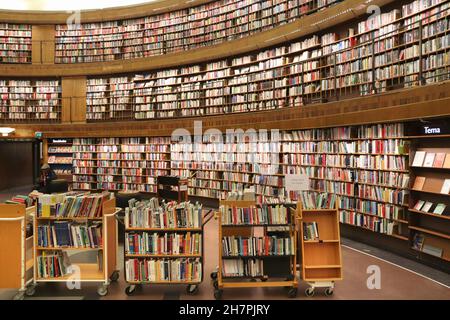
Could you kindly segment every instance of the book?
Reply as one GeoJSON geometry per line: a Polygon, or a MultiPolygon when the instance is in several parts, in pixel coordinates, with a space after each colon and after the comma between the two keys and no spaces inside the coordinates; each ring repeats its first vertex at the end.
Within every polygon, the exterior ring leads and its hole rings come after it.
{"type": "Polygon", "coordinates": [[[445,194],[450,194],[450,179],[445,179],[445,180],[442,186],[440,193],[445,194]]]}
{"type": "Polygon", "coordinates": [[[447,153],[446,156],[443,166],[443,168],[450,169],[450,153],[447,153]]]}
{"type": "Polygon", "coordinates": [[[433,165],[433,167],[437,168],[441,168],[443,167],[446,155],[445,153],[436,153],[435,159],[433,165]]]}
{"type": "Polygon", "coordinates": [[[428,244],[423,244],[422,252],[441,258],[443,253],[443,249],[441,248],[436,247],[428,244]]]}
{"type": "Polygon", "coordinates": [[[417,167],[421,167],[423,164],[425,158],[426,152],[424,151],[416,151],[416,152],[412,166],[417,167]]]}
{"type": "Polygon", "coordinates": [[[431,202],[427,202],[429,201],[425,202],[425,203],[422,209],[423,212],[429,212],[429,211],[433,205],[433,203],[431,202]]]}
{"type": "Polygon", "coordinates": [[[425,239],[424,238],[423,234],[416,233],[414,236],[413,243],[413,248],[417,250],[422,251],[423,244],[425,239]]]}
{"type": "Polygon", "coordinates": [[[446,205],[441,203],[437,204],[437,205],[433,211],[434,214],[437,214],[442,215],[446,207],[446,205]]]}
{"type": "Polygon", "coordinates": [[[421,176],[417,176],[414,182],[413,189],[416,190],[422,190],[423,187],[426,180],[426,177],[421,176]]]}
{"type": "Polygon", "coordinates": [[[427,153],[423,164],[424,167],[433,167],[433,165],[435,157],[435,153],[427,153]]]}
{"type": "Polygon", "coordinates": [[[425,202],[426,201],[421,200],[417,201],[417,202],[414,207],[414,209],[420,211],[423,206],[425,202]]]}

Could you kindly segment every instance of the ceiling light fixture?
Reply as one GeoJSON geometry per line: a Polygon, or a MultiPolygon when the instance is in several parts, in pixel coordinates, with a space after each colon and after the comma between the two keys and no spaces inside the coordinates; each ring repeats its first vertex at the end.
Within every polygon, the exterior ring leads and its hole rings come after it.
{"type": "Polygon", "coordinates": [[[7,127],[0,127],[0,133],[3,137],[7,137],[10,133],[12,133],[16,130],[15,128],[7,127]]]}

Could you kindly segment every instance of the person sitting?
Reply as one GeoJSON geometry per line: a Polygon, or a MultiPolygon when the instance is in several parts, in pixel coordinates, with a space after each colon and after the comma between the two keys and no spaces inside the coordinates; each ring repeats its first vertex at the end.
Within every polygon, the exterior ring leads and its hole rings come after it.
{"type": "Polygon", "coordinates": [[[39,186],[38,191],[44,193],[49,193],[49,186],[51,182],[52,181],[57,179],[57,175],[56,174],[51,168],[48,164],[44,164],[41,168],[39,180],[39,186]]]}

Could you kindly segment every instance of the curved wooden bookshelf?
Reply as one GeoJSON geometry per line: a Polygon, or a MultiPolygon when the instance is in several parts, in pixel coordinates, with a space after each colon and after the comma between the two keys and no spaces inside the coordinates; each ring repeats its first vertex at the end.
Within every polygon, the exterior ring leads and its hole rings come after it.
{"type": "MultiPolygon", "coordinates": [[[[29,77],[50,76],[70,76],[101,75],[117,73],[138,72],[167,68],[195,63],[215,60],[259,50],[287,42],[294,39],[313,34],[361,16],[367,13],[368,4],[362,0],[347,0],[331,7],[291,22],[257,34],[215,45],[189,50],[189,55],[184,52],[169,53],[164,55],[136,59],[89,63],[63,64],[53,64],[47,60],[46,64],[20,65],[0,65],[0,73],[12,76],[25,76],[29,77]]],[[[371,5],[383,6],[392,2],[392,0],[373,0],[371,5]]],[[[55,46],[50,41],[48,50],[55,46]]],[[[0,12],[0,22],[3,20],[0,12]]]]}
{"type": "Polygon", "coordinates": [[[112,132],[118,137],[170,136],[176,128],[185,128],[193,133],[195,120],[202,121],[203,131],[213,127],[223,131],[229,128],[256,129],[298,129],[319,128],[357,124],[364,124],[415,120],[421,118],[441,117],[450,115],[450,110],[448,106],[450,102],[450,81],[440,84],[401,90],[373,96],[357,98],[343,101],[292,108],[237,114],[229,114],[210,116],[206,118],[198,117],[150,120],[144,121],[131,121],[96,123],[71,122],[59,124],[8,124],[16,128],[15,137],[33,137],[36,131],[43,132],[46,138],[73,137],[79,137],[82,131],[84,137],[98,137],[109,136],[112,132]]]}

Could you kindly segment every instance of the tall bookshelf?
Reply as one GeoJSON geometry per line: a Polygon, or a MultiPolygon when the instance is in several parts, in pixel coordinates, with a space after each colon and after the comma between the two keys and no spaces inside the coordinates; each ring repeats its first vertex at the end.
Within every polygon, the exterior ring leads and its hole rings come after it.
{"type": "Polygon", "coordinates": [[[170,168],[170,153],[169,138],[158,137],[148,138],[102,138],[74,139],[73,144],[73,153],[74,167],[73,186],[74,190],[96,190],[100,189],[114,191],[139,191],[143,192],[156,193],[157,189],[157,177],[161,175],[168,175],[170,168]]]}
{"type": "Polygon", "coordinates": [[[19,63],[24,64],[31,63],[32,37],[32,25],[20,24],[0,23],[0,64],[5,63],[19,63]]]}
{"type": "Polygon", "coordinates": [[[246,0],[221,0],[181,10],[134,19],[83,24],[78,26],[66,25],[56,25],[55,63],[74,63],[107,61],[140,58],[193,49],[244,37],[293,21],[305,15],[310,14],[330,6],[341,0],[265,0],[257,2],[246,0]]]}
{"type": "Polygon", "coordinates": [[[241,144],[222,136],[223,141],[229,141],[221,148],[211,140],[204,138],[200,145],[178,142],[171,143],[171,161],[172,175],[191,177],[189,192],[191,196],[225,199],[229,192],[243,191],[246,186],[254,186],[257,197],[259,202],[293,202],[299,199],[299,194],[288,193],[285,189],[285,176],[289,174],[306,174],[311,180],[311,190],[339,195],[340,222],[408,241],[408,219],[409,159],[408,148],[409,142],[404,136],[403,124],[387,124],[385,125],[363,126],[281,132],[279,137],[267,135],[256,135],[254,140],[244,140],[241,144]]]}
{"type": "Polygon", "coordinates": [[[227,59],[170,69],[156,71],[146,74],[133,74],[119,77],[89,79],[87,87],[87,120],[92,121],[141,120],[164,118],[184,117],[259,111],[302,106],[307,104],[334,101],[448,80],[450,74],[448,55],[448,35],[449,25],[448,12],[450,0],[437,0],[428,2],[415,1],[372,18],[356,22],[344,31],[335,32],[328,30],[313,36],[309,36],[284,45],[227,59]]]}
{"type": "Polygon", "coordinates": [[[61,118],[61,84],[60,80],[40,80],[0,79],[0,122],[55,122],[59,122],[61,118]]]}
{"type": "Polygon", "coordinates": [[[410,243],[411,247],[419,257],[427,256],[433,258],[446,262],[450,262],[450,217],[449,213],[450,203],[450,150],[449,146],[450,140],[449,136],[422,136],[412,136],[411,138],[414,142],[410,152],[411,184],[411,198],[409,202],[410,222],[409,226],[410,232],[410,243]],[[448,185],[446,188],[444,184],[448,185]]]}

